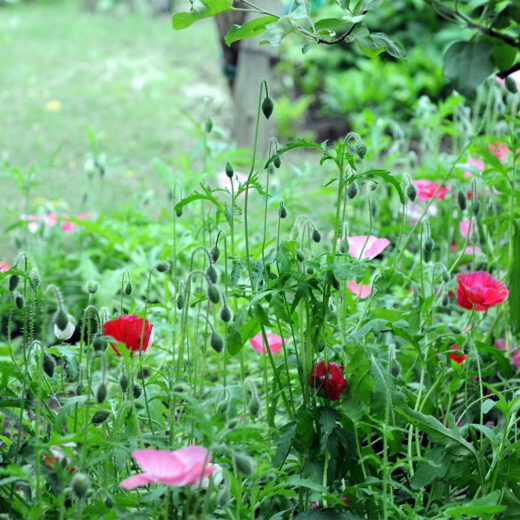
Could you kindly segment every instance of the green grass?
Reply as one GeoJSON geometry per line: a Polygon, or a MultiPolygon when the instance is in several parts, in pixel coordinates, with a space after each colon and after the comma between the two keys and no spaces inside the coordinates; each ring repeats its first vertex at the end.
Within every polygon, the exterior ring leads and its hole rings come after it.
{"type": "MultiPolygon", "coordinates": [[[[51,167],[40,177],[41,183],[31,194],[31,212],[45,199],[66,201],[71,213],[88,210],[90,202],[82,203],[87,177],[84,171],[85,160],[90,150],[88,128],[107,156],[108,166],[104,188],[105,209],[114,209],[127,200],[131,194],[141,189],[157,188],[159,180],[153,165],[154,157],[170,163],[193,142],[187,130],[191,124],[181,110],[187,111],[199,120],[203,119],[204,99],[208,97],[211,111],[222,125],[230,119],[230,101],[225,80],[220,74],[219,49],[214,24],[210,22],[195,24],[189,31],[173,32],[169,16],[160,17],[86,13],[77,2],[61,2],[45,5],[21,4],[0,8],[0,60],[2,71],[0,78],[0,159],[23,171],[44,164],[59,147],[59,153],[51,167]],[[49,102],[59,102],[61,110],[49,110],[49,102]]],[[[13,178],[0,177],[2,205],[0,216],[4,230],[24,208],[13,178]]],[[[0,249],[4,250],[8,244],[1,238],[0,249]]]]}

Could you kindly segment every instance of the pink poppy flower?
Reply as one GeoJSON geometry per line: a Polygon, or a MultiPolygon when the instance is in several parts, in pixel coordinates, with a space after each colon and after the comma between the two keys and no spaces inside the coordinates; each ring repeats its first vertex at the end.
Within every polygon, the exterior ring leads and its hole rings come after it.
{"type": "Polygon", "coordinates": [[[474,222],[472,224],[470,220],[463,220],[459,222],[459,230],[461,235],[465,238],[467,237],[468,233],[472,233],[474,229],[478,230],[474,222]]]}
{"type": "MultiPolygon", "coordinates": [[[[509,348],[511,365],[516,369],[520,367],[520,351],[514,343],[510,342],[509,348]]],[[[495,342],[495,346],[501,350],[506,350],[506,339],[497,339],[495,342]]]]}
{"type": "Polygon", "coordinates": [[[411,182],[417,188],[417,195],[419,199],[426,200],[431,199],[435,196],[436,199],[444,199],[446,193],[450,191],[450,187],[440,187],[440,183],[433,182],[426,180],[415,180],[411,182]],[[436,191],[438,193],[435,195],[436,191]]]}
{"type": "Polygon", "coordinates": [[[73,223],[70,221],[66,221],[62,224],[61,229],[62,231],[66,233],[72,233],[74,230],[74,223],[73,223]]]}
{"type": "MultiPolygon", "coordinates": [[[[230,179],[225,172],[219,173],[217,178],[218,186],[223,189],[226,189],[231,192],[231,184],[230,179]]],[[[235,172],[233,178],[233,188],[236,195],[239,188],[239,184],[244,184],[247,180],[248,176],[239,172],[235,172]]],[[[238,198],[245,198],[245,191],[238,196],[238,198]]]]}
{"type": "Polygon", "coordinates": [[[204,447],[194,445],[173,451],[150,449],[133,451],[132,458],[140,465],[144,472],[125,479],[120,483],[120,487],[130,489],[152,483],[162,483],[171,486],[182,486],[191,485],[209,475],[216,470],[216,466],[209,464],[210,458],[208,452],[204,447]]]}
{"type": "Polygon", "coordinates": [[[2,261],[0,261],[0,272],[6,272],[10,270],[11,269],[11,265],[9,263],[2,261]]]}
{"type": "MultiPolygon", "coordinates": [[[[482,172],[484,169],[484,162],[479,159],[475,158],[471,158],[467,161],[466,165],[469,167],[474,167],[477,171],[482,172]]],[[[463,174],[465,178],[470,178],[473,174],[473,172],[469,170],[464,170],[463,174]]]]}
{"type": "Polygon", "coordinates": [[[460,273],[456,275],[458,284],[456,288],[457,294],[457,300],[460,306],[466,309],[472,309],[474,305],[476,311],[484,311],[503,302],[507,299],[509,293],[506,285],[502,282],[494,278],[489,273],[482,271],[476,271],[476,272],[464,274],[460,273]]]}
{"type": "MultiPolygon", "coordinates": [[[[422,203],[413,203],[409,200],[406,207],[406,215],[414,220],[414,225],[418,219],[422,217],[424,212],[424,208],[422,207],[422,203]]],[[[433,217],[437,216],[438,212],[436,206],[432,204],[428,208],[426,215],[433,217]]]]}
{"type": "Polygon", "coordinates": [[[44,223],[50,227],[54,227],[58,222],[58,217],[56,213],[50,213],[45,215],[44,215],[43,219],[44,223]]]}
{"type": "Polygon", "coordinates": [[[507,160],[507,157],[509,153],[509,149],[504,145],[502,145],[497,141],[493,144],[488,145],[489,150],[494,153],[497,158],[501,161],[503,162],[507,160]]]}
{"type": "Polygon", "coordinates": [[[391,244],[387,238],[378,238],[372,235],[368,236],[364,235],[360,236],[347,237],[349,247],[348,254],[352,257],[358,259],[362,258],[367,259],[372,259],[378,255],[391,244]]]}
{"type": "Polygon", "coordinates": [[[358,297],[364,299],[371,295],[371,286],[364,284],[359,284],[353,280],[352,280],[347,283],[347,287],[349,291],[358,297]]]}
{"type": "MultiPolygon", "coordinates": [[[[269,347],[269,351],[273,354],[279,352],[282,348],[282,340],[286,343],[288,343],[289,339],[281,337],[275,334],[271,333],[266,333],[267,338],[269,347]]],[[[255,351],[259,353],[267,353],[267,349],[265,345],[264,345],[262,333],[261,331],[249,340],[251,344],[255,351]]]]}

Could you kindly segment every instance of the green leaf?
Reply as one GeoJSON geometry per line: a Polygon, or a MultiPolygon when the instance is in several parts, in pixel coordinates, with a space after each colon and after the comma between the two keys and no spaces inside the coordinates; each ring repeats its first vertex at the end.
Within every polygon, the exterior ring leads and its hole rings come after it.
{"type": "Polygon", "coordinates": [[[288,151],[296,148],[307,147],[318,149],[326,153],[326,147],[325,143],[319,144],[310,141],[300,140],[301,141],[293,142],[288,144],[284,147],[279,149],[276,154],[271,157],[264,165],[264,169],[267,169],[271,163],[275,160],[276,156],[280,156],[284,153],[288,151]]]}
{"type": "Polygon", "coordinates": [[[325,406],[318,409],[319,416],[320,434],[320,440],[321,448],[324,449],[326,445],[327,441],[335,426],[338,419],[338,413],[335,409],[325,406]]]}
{"type": "Polygon", "coordinates": [[[517,52],[515,48],[503,42],[497,42],[494,49],[492,53],[492,60],[496,67],[500,71],[505,70],[511,67],[514,63],[517,52]]]}
{"type": "Polygon", "coordinates": [[[298,487],[298,488],[303,487],[315,491],[324,493],[328,489],[322,486],[322,485],[315,482],[309,479],[303,478],[296,475],[293,475],[287,479],[287,483],[290,485],[298,487]]]}
{"type": "Polygon", "coordinates": [[[290,16],[285,15],[281,17],[278,21],[266,25],[266,29],[264,35],[264,39],[259,43],[262,44],[268,43],[274,46],[278,46],[285,37],[296,30],[297,26],[293,20],[290,16]]]}
{"type": "Polygon", "coordinates": [[[292,441],[295,436],[296,432],[296,424],[292,423],[278,441],[277,445],[277,449],[274,456],[273,461],[273,466],[279,468],[282,466],[286,459],[290,449],[292,441]]]}
{"type": "Polygon", "coordinates": [[[511,328],[514,334],[520,333],[520,277],[518,274],[520,271],[520,220],[515,220],[513,223],[513,230],[512,235],[510,238],[510,260],[508,276],[508,286],[509,294],[507,302],[509,310],[509,316],[511,328]]]}
{"type": "Polygon", "coordinates": [[[468,98],[473,98],[476,89],[494,70],[494,65],[491,56],[495,47],[490,41],[484,40],[476,41],[458,41],[452,44],[446,51],[443,58],[443,68],[445,77],[450,80],[454,88],[463,95],[468,98]]]}
{"type": "Polygon", "coordinates": [[[358,44],[359,49],[368,57],[373,58],[385,51],[382,47],[374,49],[363,45],[359,43],[358,44]]]}
{"type": "Polygon", "coordinates": [[[241,26],[234,24],[225,36],[225,43],[229,46],[236,41],[253,37],[263,33],[266,29],[266,25],[270,23],[276,22],[277,18],[274,16],[262,16],[249,21],[241,26]]]}
{"type": "Polygon", "coordinates": [[[233,0],[200,0],[204,7],[189,12],[185,12],[174,14],[172,18],[172,25],[173,29],[178,30],[184,29],[190,26],[195,22],[199,20],[213,16],[220,13],[232,10],[233,0]]]}
{"type": "Polygon", "coordinates": [[[401,183],[397,179],[392,176],[388,170],[372,169],[374,170],[369,170],[359,175],[375,175],[380,177],[387,182],[391,183],[397,191],[401,202],[403,204],[405,203],[405,199],[404,194],[401,187],[401,183]]]}
{"type": "Polygon", "coordinates": [[[405,55],[402,49],[384,33],[377,32],[375,33],[371,33],[365,36],[358,38],[358,44],[363,52],[371,57],[367,52],[379,51],[373,55],[375,56],[381,52],[385,51],[393,57],[401,59],[405,58],[405,55]]]}
{"type": "Polygon", "coordinates": [[[495,491],[483,497],[475,499],[465,504],[452,506],[445,510],[444,513],[449,513],[456,518],[463,518],[459,515],[475,515],[482,519],[482,515],[496,514],[505,511],[508,507],[499,505],[498,504],[501,498],[501,490],[495,490],[495,491]]]}
{"type": "Polygon", "coordinates": [[[446,474],[449,468],[449,463],[450,461],[445,449],[439,447],[431,451],[427,454],[426,458],[420,461],[411,480],[410,484],[413,489],[420,489],[425,487],[435,480],[437,478],[443,478],[446,474]]]}
{"type": "Polygon", "coordinates": [[[202,187],[205,192],[204,194],[197,192],[183,199],[176,204],[174,209],[177,211],[183,208],[183,207],[196,200],[206,200],[210,201],[217,206],[217,207],[222,213],[226,213],[225,212],[224,208],[220,202],[201,184],[202,187]]]}

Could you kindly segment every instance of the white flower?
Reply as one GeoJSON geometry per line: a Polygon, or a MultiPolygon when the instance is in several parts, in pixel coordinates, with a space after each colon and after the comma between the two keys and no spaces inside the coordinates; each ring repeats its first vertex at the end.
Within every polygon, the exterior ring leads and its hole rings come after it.
{"type": "Polygon", "coordinates": [[[212,464],[217,469],[208,476],[196,482],[192,485],[192,489],[197,489],[201,488],[204,489],[208,489],[211,480],[216,487],[223,481],[223,468],[218,464],[212,464]]]}
{"type": "Polygon", "coordinates": [[[75,325],[70,321],[68,321],[66,328],[62,331],[55,322],[54,327],[54,331],[56,338],[60,339],[61,340],[67,340],[71,338],[75,330],[75,325]]]}

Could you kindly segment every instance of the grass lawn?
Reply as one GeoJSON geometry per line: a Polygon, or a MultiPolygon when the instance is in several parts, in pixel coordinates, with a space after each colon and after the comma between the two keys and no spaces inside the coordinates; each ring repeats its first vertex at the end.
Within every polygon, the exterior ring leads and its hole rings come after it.
{"type": "MultiPolygon", "coordinates": [[[[89,210],[89,200],[83,200],[88,180],[84,166],[91,148],[88,129],[107,158],[107,170],[103,187],[103,209],[115,209],[138,190],[156,188],[161,185],[153,162],[156,157],[169,164],[175,164],[175,158],[194,146],[190,131],[194,127],[182,110],[201,121],[204,113],[204,99],[208,97],[211,112],[219,125],[226,125],[230,119],[230,99],[225,80],[220,72],[219,49],[214,25],[211,21],[195,24],[189,31],[173,32],[170,17],[124,16],[85,13],[77,2],[60,2],[45,5],[21,4],[0,8],[0,159],[0,175],[1,221],[3,230],[15,222],[25,203],[7,169],[12,166],[26,172],[34,165],[38,170],[60,149],[51,166],[38,177],[40,182],[29,194],[29,211],[33,212],[47,199],[59,204],[72,214],[89,210]]],[[[4,232],[0,238],[0,251],[11,250],[4,232]]]]}

